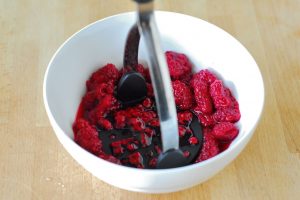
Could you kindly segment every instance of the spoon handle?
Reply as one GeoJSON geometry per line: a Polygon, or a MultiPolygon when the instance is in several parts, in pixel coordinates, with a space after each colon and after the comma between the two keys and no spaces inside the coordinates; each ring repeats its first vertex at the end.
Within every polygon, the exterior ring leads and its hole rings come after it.
{"type": "Polygon", "coordinates": [[[178,130],[177,115],[169,71],[164,53],[163,52],[161,46],[158,29],[155,21],[153,9],[153,1],[142,1],[143,3],[138,3],[138,24],[140,33],[142,33],[145,41],[148,52],[150,74],[152,80],[158,113],[160,120],[160,125],[162,141],[163,153],[171,149],[179,149],[179,139],[178,130]]]}
{"type": "Polygon", "coordinates": [[[135,70],[138,64],[138,52],[140,40],[140,36],[137,24],[135,24],[130,30],[126,40],[126,44],[125,47],[123,64],[124,68],[129,70],[130,71],[137,71],[135,70]]]}

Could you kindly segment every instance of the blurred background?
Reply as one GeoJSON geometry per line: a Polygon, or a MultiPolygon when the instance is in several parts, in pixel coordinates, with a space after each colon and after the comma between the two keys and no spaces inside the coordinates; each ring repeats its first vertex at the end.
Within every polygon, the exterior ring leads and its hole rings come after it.
{"type": "Polygon", "coordinates": [[[116,14],[135,10],[135,4],[130,0],[0,0],[0,140],[0,199],[174,199],[299,199],[300,177],[300,108],[299,103],[300,89],[300,0],[155,0],[156,9],[182,13],[206,20],[224,29],[240,41],[250,52],[257,62],[264,77],[266,96],[264,114],[256,132],[249,145],[235,161],[216,176],[205,183],[184,191],[165,195],[148,195],[129,192],[112,187],[95,178],[78,165],[66,152],[56,138],[45,113],[42,96],[43,77],[48,63],[56,50],[68,37],[85,26],[100,19],[116,14]]]}

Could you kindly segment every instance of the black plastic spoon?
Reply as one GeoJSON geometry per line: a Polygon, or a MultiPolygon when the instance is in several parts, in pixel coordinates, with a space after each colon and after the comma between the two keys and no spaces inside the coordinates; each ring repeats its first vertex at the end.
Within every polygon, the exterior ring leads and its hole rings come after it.
{"type": "Polygon", "coordinates": [[[123,65],[126,72],[124,74],[121,78],[118,85],[118,90],[117,94],[118,98],[124,105],[129,106],[133,105],[142,101],[146,97],[147,93],[146,81],[143,76],[139,73],[135,71],[135,68],[138,64],[138,50],[139,46],[140,38],[139,30],[137,25],[134,25],[130,30],[127,37],[124,54],[123,65]]]}

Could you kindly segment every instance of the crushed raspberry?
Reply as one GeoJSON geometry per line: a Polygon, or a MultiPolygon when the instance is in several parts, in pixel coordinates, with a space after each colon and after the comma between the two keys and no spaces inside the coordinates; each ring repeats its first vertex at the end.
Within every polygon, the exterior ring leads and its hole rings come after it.
{"type": "Polygon", "coordinates": [[[124,149],[121,145],[117,147],[114,147],[113,150],[113,154],[116,155],[116,156],[124,153],[124,149]]]}
{"type": "Polygon", "coordinates": [[[85,110],[89,110],[93,108],[98,102],[97,101],[96,95],[94,91],[89,91],[91,92],[87,92],[83,98],[82,101],[83,106],[85,110]]]}
{"type": "Polygon", "coordinates": [[[145,78],[147,82],[151,83],[151,80],[149,68],[146,68],[145,70],[145,74],[144,78],[145,78]]]}
{"type": "Polygon", "coordinates": [[[144,168],[143,159],[142,155],[138,152],[136,152],[128,156],[129,160],[129,163],[138,168],[144,168]]]}
{"type": "Polygon", "coordinates": [[[233,140],[238,134],[238,129],[232,123],[228,122],[221,122],[223,123],[219,123],[214,126],[211,134],[218,140],[225,142],[229,142],[233,140]]]}
{"type": "Polygon", "coordinates": [[[133,130],[138,131],[143,131],[145,128],[145,123],[139,118],[130,118],[128,123],[132,128],[133,130]]]}
{"type": "Polygon", "coordinates": [[[99,157],[110,162],[121,165],[121,164],[120,160],[116,159],[115,157],[104,153],[105,152],[101,152],[98,154],[98,158],[99,157]]]}
{"type": "Polygon", "coordinates": [[[116,128],[120,129],[125,127],[126,123],[125,125],[126,120],[125,111],[117,111],[115,115],[115,124],[116,128]]]}
{"type": "Polygon", "coordinates": [[[157,145],[155,145],[155,149],[158,154],[162,153],[161,152],[161,150],[159,146],[157,145]]]}
{"type": "Polygon", "coordinates": [[[218,143],[212,135],[210,129],[204,128],[203,132],[204,136],[204,141],[202,149],[200,154],[196,161],[196,162],[200,162],[208,159],[212,157],[213,157],[219,153],[219,150],[218,143]]]}
{"type": "Polygon", "coordinates": [[[181,112],[177,114],[178,122],[179,124],[183,125],[187,125],[192,121],[192,117],[193,117],[192,113],[188,111],[183,111],[185,112],[181,112]]]}
{"type": "Polygon", "coordinates": [[[145,128],[144,132],[145,132],[147,136],[151,138],[152,137],[156,135],[154,130],[150,128],[145,128]]]}
{"type": "Polygon", "coordinates": [[[154,127],[158,127],[159,125],[159,120],[158,119],[154,119],[152,120],[147,124],[150,126],[154,127]]]}
{"type": "Polygon", "coordinates": [[[142,103],[145,108],[151,108],[153,104],[152,100],[150,98],[146,98],[142,103]]]}
{"type": "Polygon", "coordinates": [[[187,74],[191,74],[191,66],[192,66],[188,59],[184,54],[178,53],[172,51],[168,51],[164,54],[166,55],[167,62],[169,69],[170,75],[173,81],[174,80],[178,80],[182,78],[187,74]]]}
{"type": "Polygon", "coordinates": [[[133,151],[137,149],[138,147],[136,144],[132,143],[130,144],[129,144],[126,146],[129,151],[133,151]]]}
{"type": "MultiPolygon", "coordinates": [[[[156,109],[155,100],[149,70],[144,68],[140,63],[135,69],[146,79],[147,92],[147,96],[141,103],[128,107],[117,100],[116,95],[117,84],[120,78],[128,69],[122,68],[119,72],[113,64],[107,64],[92,74],[90,78],[86,81],[87,90],[81,101],[73,126],[74,138],[75,142],[88,151],[105,160],[118,164],[139,168],[155,168],[157,164],[157,159],[162,150],[160,130],[160,124],[156,109]]],[[[193,113],[197,116],[203,130],[203,143],[202,148],[195,162],[199,162],[210,158],[227,149],[232,141],[238,136],[238,129],[233,123],[237,122],[241,116],[238,102],[227,87],[213,73],[208,70],[202,70],[195,74],[191,74],[191,64],[188,59],[184,54],[168,51],[166,56],[171,77],[177,112],[180,145],[186,144],[191,147],[197,145],[201,141],[194,134],[190,127],[193,117],[193,113]]],[[[185,150],[183,156],[191,158],[192,152],[185,150]]]]}
{"type": "Polygon", "coordinates": [[[178,80],[172,82],[173,90],[176,106],[178,106],[178,108],[182,110],[186,110],[190,109],[193,105],[193,97],[190,88],[184,83],[178,80]]]}
{"type": "Polygon", "coordinates": [[[157,158],[152,158],[149,162],[149,166],[153,167],[154,169],[156,167],[157,163],[157,158]]]}
{"type": "Polygon", "coordinates": [[[99,120],[97,121],[99,126],[106,130],[112,130],[113,128],[113,127],[110,121],[104,118],[99,118],[101,119],[97,119],[99,120]]]}
{"type": "Polygon", "coordinates": [[[100,101],[94,109],[89,112],[88,117],[91,123],[93,124],[97,124],[98,120],[104,117],[105,117],[108,112],[113,111],[119,107],[118,103],[115,97],[111,95],[107,95],[100,101]]]}
{"type": "Polygon", "coordinates": [[[198,139],[196,137],[192,137],[190,138],[189,139],[189,143],[192,145],[198,144],[198,139]]]}
{"type": "Polygon", "coordinates": [[[111,81],[117,81],[117,80],[119,76],[119,72],[115,65],[111,64],[108,64],[106,65],[95,72],[94,72],[90,78],[86,83],[87,89],[89,91],[93,90],[101,83],[105,83],[111,81]]]}
{"type": "Polygon", "coordinates": [[[152,111],[147,111],[149,112],[142,112],[140,116],[141,119],[146,123],[148,123],[154,119],[158,117],[157,116],[156,113],[152,111]]]}
{"type": "Polygon", "coordinates": [[[143,147],[145,147],[151,145],[151,143],[152,137],[148,137],[148,135],[144,133],[141,133],[140,138],[141,136],[141,143],[143,147]]]}
{"type": "Polygon", "coordinates": [[[179,135],[180,137],[184,137],[186,133],[186,128],[183,126],[179,126],[178,129],[179,135]]]}
{"type": "Polygon", "coordinates": [[[152,85],[150,83],[146,83],[147,91],[147,96],[150,97],[154,97],[154,93],[152,85]]]}
{"type": "Polygon", "coordinates": [[[134,69],[141,74],[144,78],[147,76],[147,68],[146,70],[142,64],[138,64],[138,66],[134,69]]]}
{"type": "Polygon", "coordinates": [[[96,129],[93,127],[89,125],[81,128],[76,132],[74,140],[76,140],[74,141],[80,145],[80,146],[94,154],[98,154],[101,150],[102,144],[98,137],[98,133],[96,129]]]}
{"type": "Polygon", "coordinates": [[[188,151],[184,151],[183,153],[184,157],[189,157],[190,156],[190,152],[188,151]]]}
{"type": "Polygon", "coordinates": [[[89,122],[83,118],[79,118],[74,122],[73,126],[73,130],[76,135],[77,133],[80,129],[86,128],[90,128],[90,126],[91,126],[89,122]]]}

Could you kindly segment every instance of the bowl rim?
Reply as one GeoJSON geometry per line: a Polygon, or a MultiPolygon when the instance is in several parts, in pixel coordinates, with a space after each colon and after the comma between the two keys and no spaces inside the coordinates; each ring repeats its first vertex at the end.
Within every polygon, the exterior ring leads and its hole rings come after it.
{"type": "MultiPolygon", "coordinates": [[[[203,161],[196,163],[191,164],[186,166],[168,169],[142,169],[130,167],[113,163],[103,159],[89,152],[75,143],[75,141],[69,137],[67,135],[63,129],[59,126],[54,117],[51,111],[48,103],[47,94],[47,86],[48,74],[53,62],[57,55],[66,44],[75,37],[83,31],[88,29],[93,26],[97,24],[107,20],[111,20],[115,18],[121,18],[125,16],[135,15],[137,13],[133,11],[120,13],[110,16],[104,18],[91,23],[82,28],[73,34],[66,40],[62,43],[53,55],[50,61],[47,66],[44,76],[43,85],[43,98],[45,109],[49,119],[50,123],[54,130],[55,134],[59,134],[81,152],[86,155],[88,160],[93,159],[98,159],[94,162],[103,162],[107,165],[109,165],[114,168],[118,168],[124,170],[128,170],[134,172],[153,174],[171,173],[175,172],[192,170],[196,168],[199,168],[217,161],[231,153],[239,146],[252,131],[254,131],[260,120],[261,119],[265,103],[265,88],[263,79],[262,74],[258,65],[253,57],[243,44],[239,42],[236,38],[221,28],[209,22],[199,18],[192,16],[180,13],[167,11],[155,10],[155,14],[162,15],[177,15],[184,18],[196,20],[200,21],[200,22],[213,27],[224,34],[226,34],[243,48],[248,55],[254,62],[257,69],[259,73],[258,74],[262,87],[262,102],[259,108],[259,116],[258,116],[250,130],[248,131],[227,149],[213,157],[203,161]],[[59,131],[55,131],[56,127],[59,131]]],[[[68,151],[63,143],[64,148],[68,151]]]]}

